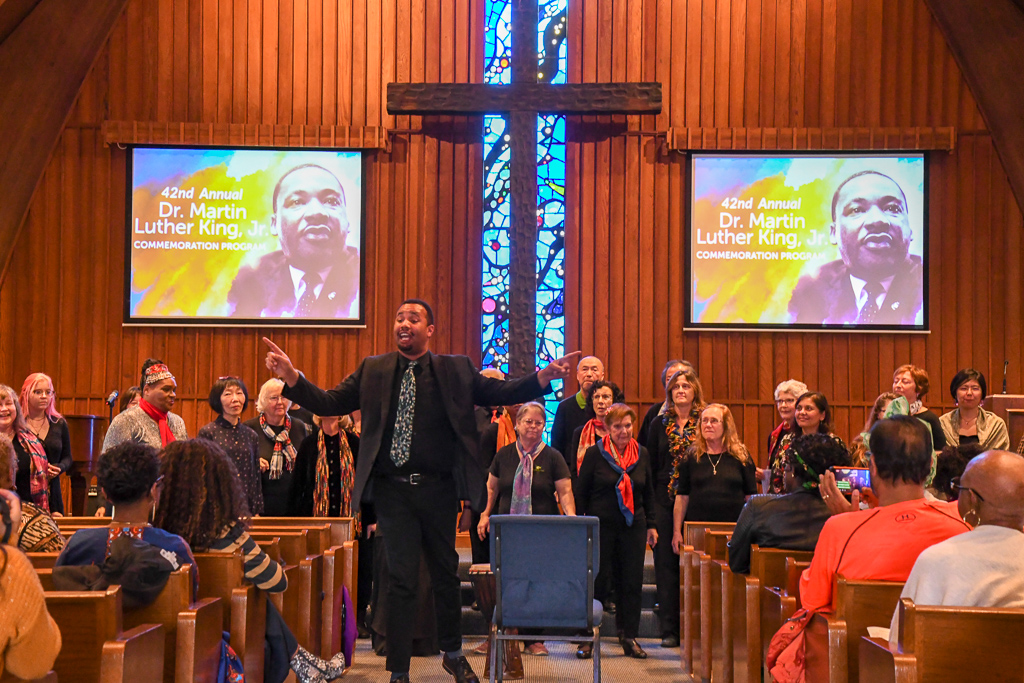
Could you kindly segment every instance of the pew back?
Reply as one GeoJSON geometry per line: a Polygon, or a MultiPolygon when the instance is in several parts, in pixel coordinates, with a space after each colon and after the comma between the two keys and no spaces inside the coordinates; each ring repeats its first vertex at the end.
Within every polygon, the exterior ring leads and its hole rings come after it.
{"type": "Polygon", "coordinates": [[[228,608],[224,610],[222,628],[229,631],[231,645],[242,662],[247,676],[257,681],[263,680],[264,658],[264,643],[266,627],[266,595],[244,580],[244,562],[240,551],[233,554],[223,553],[194,553],[202,579],[200,586],[200,596],[220,598],[228,608]]]}

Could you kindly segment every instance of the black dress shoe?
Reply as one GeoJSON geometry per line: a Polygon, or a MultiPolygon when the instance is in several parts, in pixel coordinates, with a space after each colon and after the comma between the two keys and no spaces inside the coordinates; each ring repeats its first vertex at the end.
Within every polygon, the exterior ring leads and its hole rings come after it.
{"type": "Polygon", "coordinates": [[[392,680],[391,683],[410,683],[410,679],[408,674],[404,674],[398,678],[392,680]]]}
{"type": "Polygon", "coordinates": [[[472,669],[465,656],[461,656],[457,658],[451,658],[445,653],[442,658],[442,666],[444,670],[455,678],[456,683],[479,683],[479,679],[472,669]]]}
{"type": "Polygon", "coordinates": [[[674,648],[679,647],[680,643],[679,635],[670,634],[663,637],[660,645],[664,648],[674,648]]]}
{"type": "Polygon", "coordinates": [[[620,639],[620,643],[623,647],[624,655],[638,659],[645,659],[649,656],[634,639],[620,639]]]}
{"type": "Polygon", "coordinates": [[[588,643],[583,643],[578,646],[576,653],[576,657],[580,659],[590,659],[592,656],[592,644],[588,643]]]}
{"type": "Polygon", "coordinates": [[[604,610],[607,614],[614,615],[616,612],[616,605],[613,601],[609,601],[604,604],[604,610]]]}

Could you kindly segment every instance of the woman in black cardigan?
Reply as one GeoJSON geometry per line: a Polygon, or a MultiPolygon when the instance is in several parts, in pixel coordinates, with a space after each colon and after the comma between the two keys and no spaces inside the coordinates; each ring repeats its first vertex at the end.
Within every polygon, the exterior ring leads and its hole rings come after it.
{"type": "MultiPolygon", "coordinates": [[[[609,433],[586,451],[576,482],[575,493],[578,514],[596,516],[600,521],[600,567],[598,581],[616,587],[619,603],[615,616],[619,640],[625,655],[640,659],[646,658],[647,654],[635,640],[639,631],[644,561],[646,545],[656,546],[658,534],[653,514],[647,513],[654,499],[653,480],[648,452],[633,439],[633,426],[637,416],[631,407],[616,403],[608,411],[604,419],[609,433]]],[[[591,656],[590,644],[581,644],[576,655],[583,659],[591,656]]]]}
{"type": "Polygon", "coordinates": [[[60,480],[58,476],[68,472],[72,464],[71,443],[67,422],[56,409],[54,388],[51,378],[44,373],[38,372],[29,375],[24,382],[19,399],[20,405],[28,428],[43,445],[49,465],[49,500],[50,512],[59,515],[65,514],[60,480]]]}
{"type": "Polygon", "coordinates": [[[261,387],[257,400],[258,417],[243,423],[255,431],[259,437],[258,455],[264,504],[264,515],[269,517],[290,516],[289,505],[297,452],[309,433],[309,427],[299,419],[289,416],[287,412],[292,402],[280,394],[285,382],[275,378],[269,380],[261,387]]]}

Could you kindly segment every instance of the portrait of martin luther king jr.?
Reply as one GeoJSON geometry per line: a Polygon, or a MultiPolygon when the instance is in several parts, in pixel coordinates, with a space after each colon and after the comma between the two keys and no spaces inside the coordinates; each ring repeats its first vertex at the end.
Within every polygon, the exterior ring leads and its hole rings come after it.
{"type": "Polygon", "coordinates": [[[913,238],[905,193],[894,179],[878,171],[868,170],[851,175],[837,187],[832,200],[830,242],[838,246],[840,258],[825,264],[816,272],[802,275],[794,288],[789,305],[791,321],[798,324],[859,325],[918,325],[922,323],[924,272],[921,258],[908,252],[913,238]]]}
{"type": "Polygon", "coordinates": [[[286,171],[277,182],[272,197],[273,215],[271,225],[279,234],[280,249],[262,256],[257,264],[240,268],[228,294],[228,302],[234,317],[254,318],[267,317],[334,319],[359,318],[360,257],[358,249],[347,244],[350,229],[345,192],[337,176],[325,167],[315,164],[303,164],[286,171]]]}

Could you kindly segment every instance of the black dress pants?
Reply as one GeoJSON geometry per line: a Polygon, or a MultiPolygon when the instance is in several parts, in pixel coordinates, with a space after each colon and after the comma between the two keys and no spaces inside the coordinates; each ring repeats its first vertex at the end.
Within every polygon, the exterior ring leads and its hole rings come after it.
{"type": "Polygon", "coordinates": [[[640,624],[643,575],[647,528],[643,514],[634,518],[632,526],[626,526],[624,518],[614,521],[600,520],[600,568],[597,581],[615,591],[618,601],[615,616],[617,631],[628,639],[637,638],[640,624]]]}
{"type": "Polygon", "coordinates": [[[655,503],[654,507],[656,527],[658,534],[658,541],[654,550],[655,575],[662,637],[673,635],[678,637],[680,632],[680,616],[679,593],[680,569],[679,555],[674,553],[671,544],[673,532],[673,506],[655,503]]]}
{"type": "Polygon", "coordinates": [[[432,580],[439,646],[445,653],[462,648],[460,582],[458,576],[459,557],[455,545],[458,498],[454,480],[450,478],[415,485],[379,476],[374,481],[374,502],[389,567],[387,630],[387,671],[408,673],[410,666],[421,556],[425,559],[432,580]]]}

